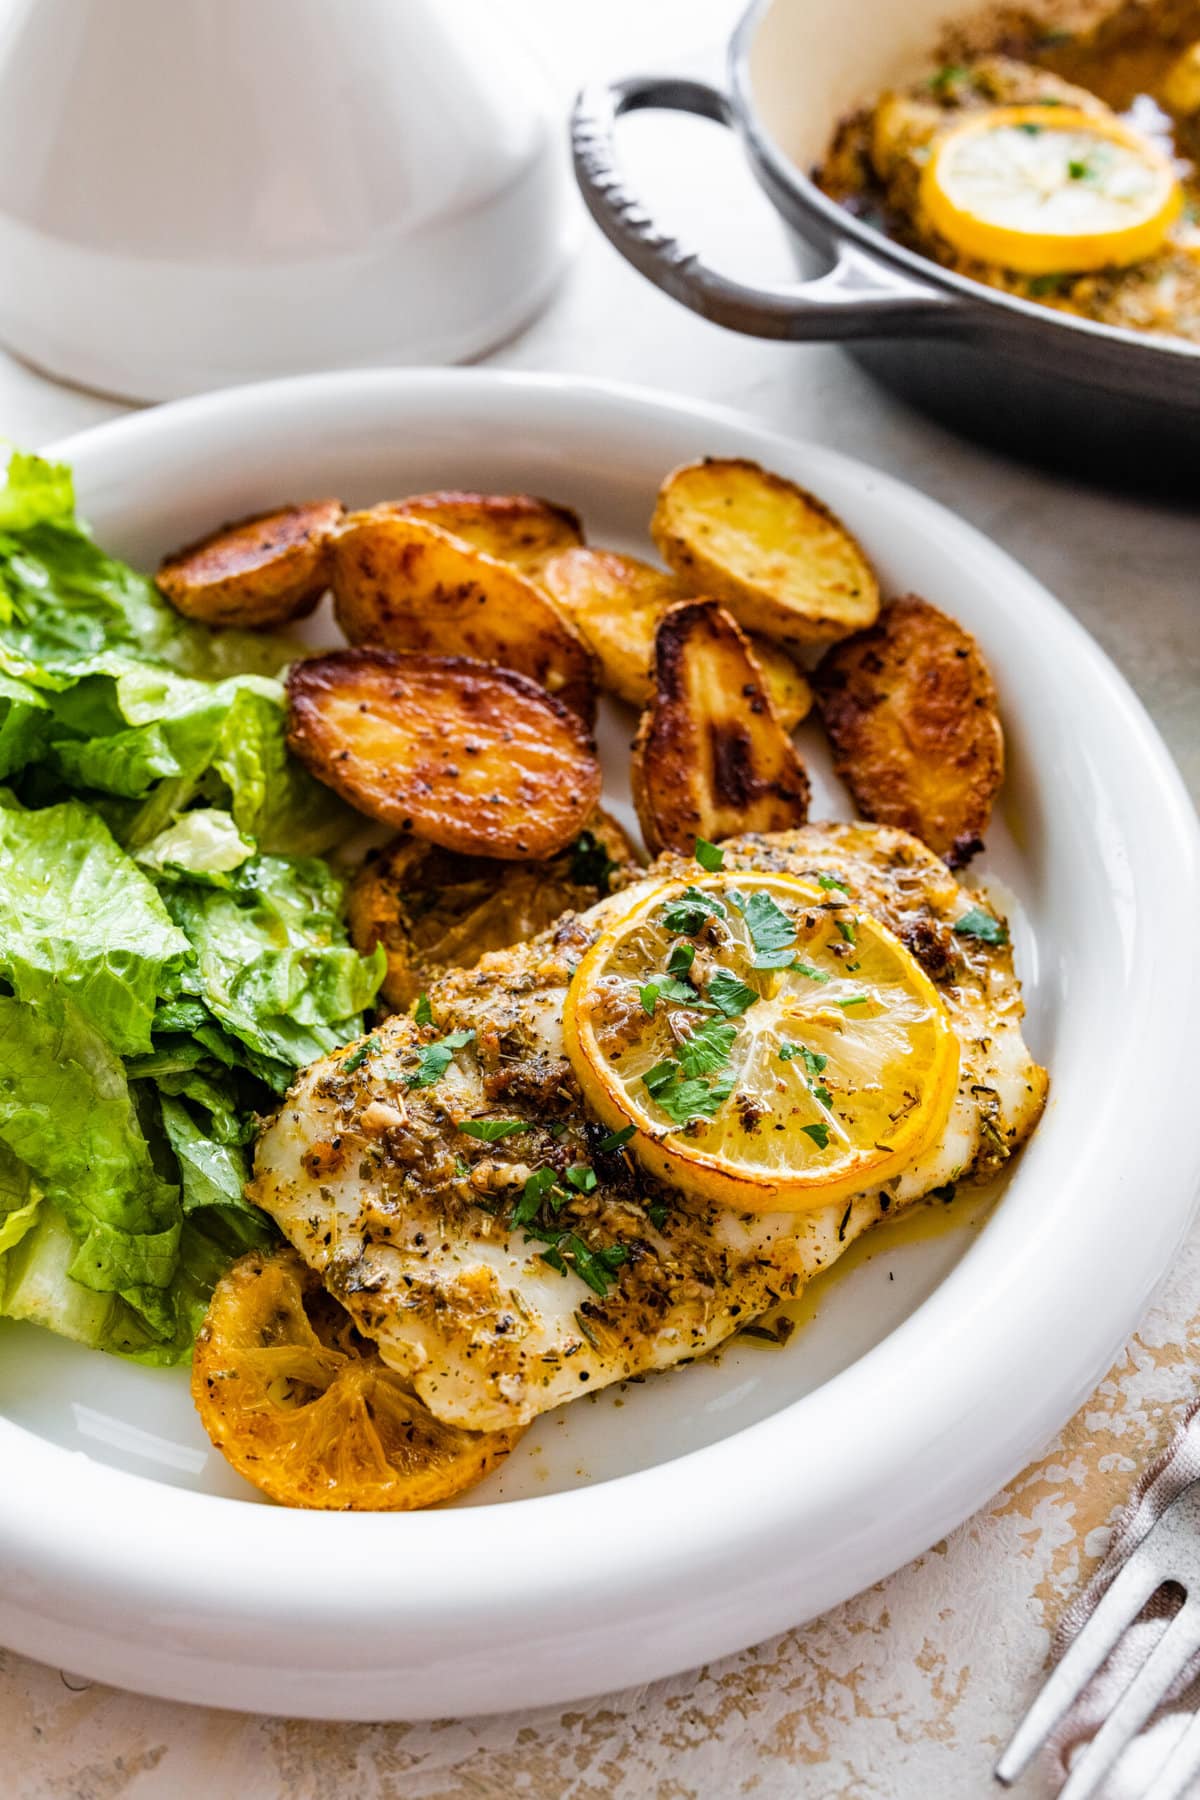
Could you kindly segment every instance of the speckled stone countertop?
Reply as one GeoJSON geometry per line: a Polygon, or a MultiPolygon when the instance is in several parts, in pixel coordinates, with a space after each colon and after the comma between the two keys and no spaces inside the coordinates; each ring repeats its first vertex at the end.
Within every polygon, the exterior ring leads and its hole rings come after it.
{"type": "MultiPolygon", "coordinates": [[[[1151,1312],[1099,1389],[1043,1457],[970,1522],[913,1564],[819,1621],[701,1671],[569,1709],[418,1725],[332,1725],[208,1712],[105,1690],[0,1651],[0,1796],[31,1800],[395,1800],[719,1800],[749,1794],[757,1800],[966,1800],[991,1792],[990,1766],[1037,1683],[1057,1616],[1106,1543],[1106,1528],[1138,1469],[1162,1446],[1195,1387],[1200,1345],[1200,1231],[1181,1255],[1151,1312]]],[[[778,428],[817,438],[898,474],[958,511],[1027,565],[1075,612],[1121,667],[1152,713],[1195,793],[1200,787],[1200,520],[1193,514],[1088,490],[968,446],[892,402],[837,350],[787,349],[727,335],[676,308],[637,278],[589,228],[559,296],[533,330],[490,360],[501,367],[558,370],[630,380],[741,407],[778,428]]],[[[634,119],[630,145],[671,214],[745,275],[787,272],[777,225],[726,141],[708,127],[634,119]],[[677,131],[689,131],[688,158],[677,156],[677,131]]],[[[565,81],[598,69],[680,65],[719,41],[736,7],[723,0],[608,0],[603,8],[550,0],[509,0],[515,10],[535,16],[565,81]]],[[[113,404],[61,388],[0,356],[0,431],[35,445],[114,414],[113,404]]]]}

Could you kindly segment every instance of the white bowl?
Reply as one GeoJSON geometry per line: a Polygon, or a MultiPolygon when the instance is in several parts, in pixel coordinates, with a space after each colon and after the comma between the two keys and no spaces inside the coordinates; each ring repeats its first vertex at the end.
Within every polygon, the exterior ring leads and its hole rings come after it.
{"type": "MultiPolygon", "coordinates": [[[[1200,997],[1194,938],[1199,886],[1196,824],[1174,768],[1135,698],[1090,638],[1038,584],[976,532],[904,485],[838,455],[772,435],[731,414],[634,391],[561,379],[429,372],[336,375],[205,397],[103,427],[57,447],[76,464],[82,504],[104,542],[143,564],[216,521],[277,500],[336,490],[353,503],[440,485],[544,491],[582,509],[595,542],[642,547],[655,485],[672,464],[708,451],[755,457],[812,487],[860,534],[891,592],[917,589],[978,634],[997,678],[1011,749],[1011,771],[984,872],[1010,892],[1031,1044],[1053,1072],[1050,1108],[991,1214],[938,1236],[879,1237],[879,1255],[824,1291],[817,1319],[780,1351],[737,1346],[707,1362],[577,1404],[541,1420],[503,1471],[463,1506],[405,1517],[320,1515],[261,1505],[206,1444],[181,1373],[136,1370],[20,1326],[0,1327],[0,1642],[99,1679],[185,1700],[298,1715],[379,1719],[525,1707],[645,1681],[762,1638],[831,1606],[929,1546],[1011,1478],[1079,1405],[1137,1320],[1189,1224],[1200,1163],[1189,1099],[1182,1094],[1200,997]]],[[[609,712],[601,729],[611,786],[624,782],[630,716],[609,712]]],[[[812,730],[802,740],[818,776],[816,816],[836,798],[812,730]]]]}

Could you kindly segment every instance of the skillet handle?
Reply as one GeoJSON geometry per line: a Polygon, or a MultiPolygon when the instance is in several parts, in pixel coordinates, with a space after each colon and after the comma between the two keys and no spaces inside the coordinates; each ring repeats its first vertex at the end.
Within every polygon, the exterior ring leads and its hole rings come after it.
{"type": "Polygon", "coordinates": [[[607,237],[635,268],[670,296],[714,323],[752,336],[795,341],[867,338],[947,329],[956,307],[953,299],[890,270],[852,246],[842,244],[833,268],[815,279],[791,285],[749,286],[722,275],[658,225],[626,185],[616,156],[615,127],[622,114],[648,108],[693,113],[733,129],[736,122],[729,100],[719,89],[695,79],[647,76],[585,86],[576,100],[571,125],[575,173],[587,207],[607,237]]]}

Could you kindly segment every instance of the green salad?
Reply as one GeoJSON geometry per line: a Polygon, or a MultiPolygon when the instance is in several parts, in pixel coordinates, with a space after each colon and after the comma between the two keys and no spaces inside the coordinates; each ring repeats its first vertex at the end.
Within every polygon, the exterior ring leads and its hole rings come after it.
{"type": "Polygon", "coordinates": [[[0,491],[0,1316],[31,1320],[92,1346],[157,1364],[186,1359],[214,1282],[234,1256],[275,1236],[270,1220],[242,1197],[257,1118],[275,1104],[298,1068],[357,1034],[384,972],[383,950],[364,960],[346,940],[342,880],[321,856],[353,828],[354,817],[286,753],[284,689],[276,676],[296,648],[280,637],[209,629],[176,616],[149,579],[100,550],[76,515],[70,469],[15,453],[0,491]]]}

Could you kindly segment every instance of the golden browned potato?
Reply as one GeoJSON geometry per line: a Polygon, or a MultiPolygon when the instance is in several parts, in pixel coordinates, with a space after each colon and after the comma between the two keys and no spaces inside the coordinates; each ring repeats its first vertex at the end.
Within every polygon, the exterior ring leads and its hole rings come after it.
{"type": "Polygon", "coordinates": [[[350,1318],[294,1250],[287,1246],[269,1254],[253,1251],[236,1262],[218,1283],[195,1343],[191,1391],[202,1422],[214,1444],[238,1472],[277,1502],[294,1507],[351,1511],[408,1511],[441,1502],[476,1484],[509,1453],[523,1431],[473,1432],[440,1422],[355,1329],[350,1318]]]}
{"type": "MultiPolygon", "coordinates": [[[[654,634],[667,608],[689,595],[678,579],[634,557],[582,547],[566,550],[548,562],[542,573],[543,585],[576,626],[598,661],[602,686],[630,704],[643,708],[653,695],[654,634]]],[[[793,730],[810,709],[812,698],[808,682],[790,656],[766,639],[754,638],[751,646],[783,728],[793,730]]]]}
{"type": "Polygon", "coordinates": [[[382,942],[389,962],[381,993],[394,1008],[407,1009],[434,977],[447,967],[472,968],[483,954],[528,940],[569,910],[582,910],[627,882],[639,869],[632,844],[617,822],[597,809],[578,838],[555,858],[535,863],[515,863],[462,855],[402,836],[369,857],[357,873],[349,893],[348,916],[351,941],[366,955],[382,942]]]}
{"type": "Polygon", "coordinates": [[[1004,777],[1004,746],[993,681],[977,643],[957,623],[919,597],[911,596],[886,603],[875,625],[827,651],[813,678],[819,707],[833,748],[835,769],[849,787],[864,818],[911,831],[954,868],[962,867],[981,846],[993,799],[1004,777]]]}
{"type": "Polygon", "coordinates": [[[641,721],[634,748],[632,777],[635,803],[647,847],[654,854],[664,850],[692,851],[698,836],[714,842],[738,833],[781,831],[806,823],[810,791],[806,772],[793,743],[777,719],[745,637],[729,613],[711,599],[680,602],[666,613],[656,635],[656,693],[641,721]]]}
{"type": "Polygon", "coordinates": [[[520,494],[492,495],[456,490],[448,490],[413,496],[399,502],[385,503],[384,511],[429,522],[537,580],[546,562],[561,551],[584,543],[584,532],[578,515],[568,508],[535,496],[520,494]]]}
{"type": "Polygon", "coordinates": [[[842,637],[873,622],[879,610],[878,581],[861,548],[838,518],[820,501],[795,484],[746,459],[708,459],[676,469],[662,484],[651,525],[652,535],[666,562],[692,591],[722,600],[745,630],[762,633],[785,644],[803,645],[842,637]]]}
{"type": "Polygon", "coordinates": [[[533,679],[591,722],[595,712],[595,674],[592,656],[581,638],[539,587],[514,568],[422,519],[378,511],[348,515],[334,540],[332,582],[336,615],[351,643],[390,650],[462,655],[513,670],[533,679]]]}
{"type": "Polygon", "coordinates": [[[312,773],[367,816],[450,849],[507,860],[531,860],[555,854],[578,836],[598,800],[601,778],[593,742],[578,715],[523,675],[468,659],[359,649],[330,653],[293,664],[288,677],[288,745],[312,773]]]}
{"type": "Polygon", "coordinates": [[[162,561],[156,578],[159,589],[180,613],[210,625],[255,628],[276,627],[311,612],[329,584],[331,561],[329,538],[342,515],[341,502],[333,498],[281,508],[225,525],[202,540],[174,553],[162,561]]]}

